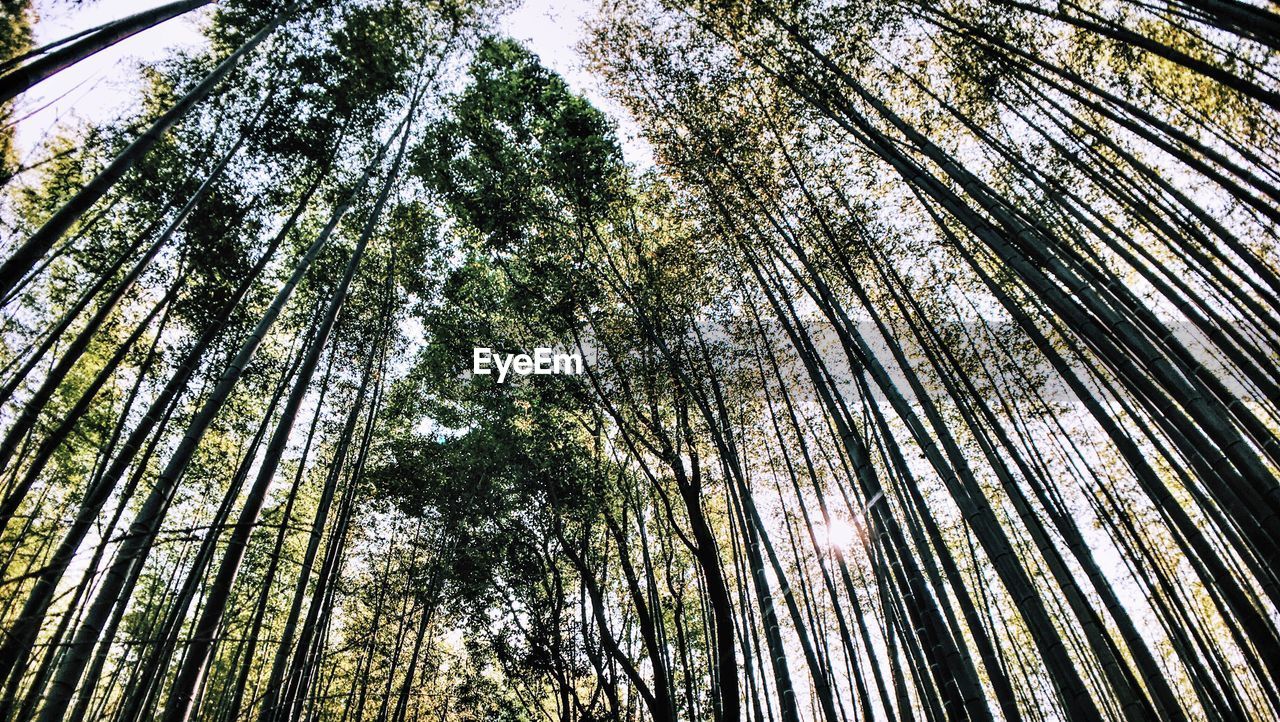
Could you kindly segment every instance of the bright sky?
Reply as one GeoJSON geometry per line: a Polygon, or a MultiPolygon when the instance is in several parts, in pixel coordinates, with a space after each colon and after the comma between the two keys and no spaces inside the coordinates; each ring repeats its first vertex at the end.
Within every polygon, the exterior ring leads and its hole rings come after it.
{"type": "MultiPolygon", "coordinates": [[[[159,59],[177,48],[196,48],[204,41],[198,31],[199,13],[191,13],[144,32],[54,76],[19,98],[16,117],[28,116],[18,124],[16,142],[21,157],[27,162],[48,131],[59,123],[80,120],[95,122],[111,121],[125,113],[136,98],[138,64],[159,59]]],[[[582,22],[592,11],[592,3],[582,0],[527,0],[502,22],[502,31],[521,41],[542,58],[543,62],[564,76],[572,88],[590,99],[616,120],[623,118],[620,108],[606,98],[598,81],[584,70],[584,63],[576,47],[583,37],[582,22]]],[[[35,31],[38,46],[81,30],[163,4],[171,0],[120,0],[89,2],[76,6],[49,0],[35,0],[39,18],[35,31]]],[[[619,133],[628,160],[645,166],[652,162],[646,145],[635,138],[634,126],[623,121],[619,133]]]]}
{"type": "MultiPolygon", "coordinates": [[[[77,65],[63,71],[18,98],[16,117],[28,116],[17,127],[17,147],[24,158],[39,145],[46,132],[60,122],[72,122],[77,119],[99,122],[117,118],[130,104],[137,85],[136,68],[140,62],[158,59],[174,48],[197,46],[201,41],[194,15],[176,19],[120,43],[77,65]]],[[[87,2],[77,6],[45,0],[36,0],[35,4],[39,19],[35,28],[35,44],[39,46],[87,28],[163,4],[169,0],[121,0],[114,2],[87,2]]]]}

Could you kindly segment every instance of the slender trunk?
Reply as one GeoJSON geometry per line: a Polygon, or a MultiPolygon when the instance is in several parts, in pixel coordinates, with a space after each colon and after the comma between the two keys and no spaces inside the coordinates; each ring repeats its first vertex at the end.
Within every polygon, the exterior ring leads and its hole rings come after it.
{"type": "Polygon", "coordinates": [[[105,24],[79,40],[65,44],[61,47],[11,71],[0,77],[0,105],[55,74],[129,37],[168,20],[215,1],[211,0],[179,0],[174,2],[105,24]]]}
{"type": "Polygon", "coordinates": [[[185,722],[191,716],[195,690],[205,673],[216,635],[251,534],[289,437],[297,413],[309,389],[310,381],[340,313],[346,302],[350,287],[392,188],[398,179],[410,135],[409,126],[418,103],[416,98],[395,134],[401,134],[399,150],[338,285],[331,295],[328,308],[302,366],[265,454],[257,476],[234,527],[200,619],[197,623],[181,669],[173,686],[163,719],[167,722],[185,722]]]}
{"type": "MultiPolygon", "coordinates": [[[[292,649],[306,589],[311,583],[312,570],[339,481],[343,471],[352,436],[359,416],[362,411],[371,373],[372,357],[371,353],[361,384],[349,412],[328,470],[324,486],[313,519],[307,545],[300,566],[291,605],[283,629],[279,634],[279,642],[258,719],[263,722],[279,719],[288,719],[286,706],[277,707],[289,654],[292,649]]],[[[326,584],[317,581],[313,602],[323,595],[326,584]]],[[[309,639],[298,641],[299,654],[309,646],[309,639]]],[[[316,622],[309,611],[305,631],[316,622]]],[[[299,669],[299,661],[295,660],[294,671],[299,669]]],[[[353,476],[350,483],[356,483],[353,476]]],[[[336,533],[336,526],[331,533],[336,533]]]]}
{"type": "Polygon", "coordinates": [[[394,135],[381,148],[351,192],[334,211],[327,224],[298,262],[290,277],[280,289],[252,332],[244,342],[191,422],[136,516],[116,561],[107,573],[92,607],[65,657],[50,693],[50,701],[39,722],[56,722],[56,712],[73,693],[93,645],[114,607],[123,588],[135,563],[140,565],[149,553],[151,540],[163,518],[169,502],[199,443],[215,417],[227,400],[266,334],[273,325],[295,288],[326,244],[352,203],[384,156],[394,135]]]}
{"type": "Polygon", "coordinates": [[[189,91],[170,109],[153,122],[145,132],[131,143],[105,168],[49,218],[31,237],[13,250],[9,258],[0,265],[0,297],[5,296],[72,226],[128,172],[136,162],[148,153],[153,146],[197,104],[209,96],[240,62],[249,53],[271,34],[293,9],[291,5],[279,13],[238,49],[216,66],[202,81],[189,91]]]}
{"type": "MultiPolygon", "coordinates": [[[[135,460],[135,456],[160,421],[172,412],[175,401],[186,391],[192,376],[212,344],[221,334],[232,311],[248,293],[308,204],[319,182],[319,177],[306,191],[291,216],[229,298],[217,318],[190,347],[166,384],[153,401],[105,471],[89,485],[81,502],[74,521],[70,524],[50,561],[46,564],[28,597],[14,627],[25,632],[10,636],[0,648],[0,680],[18,666],[17,657],[32,640],[31,635],[41,626],[58,583],[96,519],[99,512],[135,460]]],[[[122,509],[127,497],[121,500],[122,509]]]]}

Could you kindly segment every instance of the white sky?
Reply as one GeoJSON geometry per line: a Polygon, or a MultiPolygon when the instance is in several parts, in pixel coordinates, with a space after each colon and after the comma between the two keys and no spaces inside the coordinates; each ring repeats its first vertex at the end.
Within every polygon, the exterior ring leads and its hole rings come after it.
{"type": "MultiPolygon", "coordinates": [[[[50,78],[18,98],[15,118],[23,118],[16,130],[16,142],[20,155],[25,159],[40,143],[45,134],[60,122],[73,122],[78,119],[96,122],[107,121],[119,116],[136,97],[132,92],[138,88],[136,68],[140,62],[159,59],[176,47],[195,47],[203,40],[198,33],[196,15],[189,15],[171,21],[120,43],[50,78]]],[[[39,46],[81,30],[163,4],[168,0],[121,0],[109,2],[87,2],[77,6],[43,0],[36,0],[35,4],[39,18],[35,28],[35,44],[39,46]]]]}
{"type": "MultiPolygon", "coordinates": [[[[17,127],[16,144],[24,164],[34,159],[32,155],[48,132],[61,123],[110,121],[124,114],[136,100],[138,64],[159,59],[176,49],[198,47],[203,41],[198,29],[200,12],[188,14],[134,36],[49,79],[19,98],[15,117],[22,118],[17,127]]],[[[527,0],[501,22],[501,31],[526,44],[547,65],[562,75],[573,89],[586,97],[620,123],[619,135],[628,161],[639,165],[650,165],[652,156],[618,106],[606,97],[598,80],[585,71],[584,63],[576,48],[583,36],[582,22],[593,10],[593,4],[585,0],[527,0]]],[[[170,0],[100,0],[75,6],[49,0],[35,0],[39,19],[35,28],[35,45],[42,45],[87,28],[163,4],[170,0]]]]}

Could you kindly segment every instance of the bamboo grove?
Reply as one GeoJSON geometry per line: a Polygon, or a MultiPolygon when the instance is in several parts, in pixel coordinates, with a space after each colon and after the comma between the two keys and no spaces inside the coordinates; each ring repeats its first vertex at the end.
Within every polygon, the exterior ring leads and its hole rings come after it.
{"type": "Polygon", "coordinates": [[[1274,5],[1237,0],[877,0],[873,2],[605,0],[590,5],[581,56],[653,162],[628,160],[613,119],[497,28],[512,4],[474,0],[190,0],[144,4],[99,27],[36,48],[37,2],[0,1],[0,715],[14,721],[408,722],[412,720],[849,722],[857,720],[1271,720],[1280,717],[1280,22],[1274,5]],[[22,153],[33,89],[103,50],[175,20],[198,23],[206,42],[139,68],[133,107],[116,122],[63,121],[22,153]],[[511,353],[546,346],[584,356],[584,374],[507,378],[472,373],[472,349],[484,346],[511,353]]]}

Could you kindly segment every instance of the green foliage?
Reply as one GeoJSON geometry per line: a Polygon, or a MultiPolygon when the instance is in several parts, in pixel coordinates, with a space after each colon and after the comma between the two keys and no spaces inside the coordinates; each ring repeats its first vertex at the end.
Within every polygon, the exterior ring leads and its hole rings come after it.
{"type": "MultiPolygon", "coordinates": [[[[0,63],[25,53],[31,47],[34,13],[30,0],[0,0],[0,63]]],[[[0,185],[4,185],[17,169],[18,161],[13,146],[13,136],[14,130],[11,124],[12,103],[0,104],[0,185]]]]}
{"type": "Polygon", "coordinates": [[[608,121],[582,98],[571,93],[561,79],[542,66],[532,54],[510,40],[489,40],[481,44],[469,73],[472,82],[454,103],[451,117],[432,127],[429,141],[418,150],[418,170],[429,183],[441,192],[453,213],[477,230],[498,251],[526,250],[529,255],[552,251],[552,243],[569,243],[577,225],[599,218],[617,203],[624,166],[608,121]]]}

